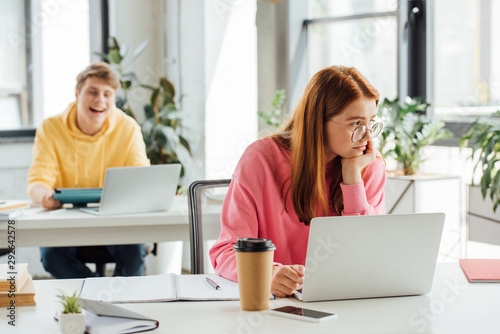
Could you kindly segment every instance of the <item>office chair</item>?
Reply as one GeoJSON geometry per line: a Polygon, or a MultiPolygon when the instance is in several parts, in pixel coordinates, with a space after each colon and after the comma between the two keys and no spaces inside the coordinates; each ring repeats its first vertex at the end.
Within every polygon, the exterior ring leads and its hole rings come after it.
{"type": "Polygon", "coordinates": [[[204,236],[206,240],[217,239],[220,233],[220,207],[224,199],[226,191],[232,179],[221,179],[219,180],[209,180],[195,181],[189,186],[188,193],[189,223],[190,233],[191,267],[191,274],[204,274],[204,246],[203,244],[204,236]],[[203,198],[207,200],[202,203],[203,198]]]}
{"type": "MultiPolygon", "coordinates": [[[[106,246],[85,246],[78,249],[76,256],[77,259],[85,263],[94,263],[96,267],[96,272],[102,277],[106,276],[106,263],[114,263],[114,259],[108,251],[106,246]]],[[[156,249],[155,244],[147,244],[146,249],[146,255],[150,253],[156,254],[156,249]]]]}

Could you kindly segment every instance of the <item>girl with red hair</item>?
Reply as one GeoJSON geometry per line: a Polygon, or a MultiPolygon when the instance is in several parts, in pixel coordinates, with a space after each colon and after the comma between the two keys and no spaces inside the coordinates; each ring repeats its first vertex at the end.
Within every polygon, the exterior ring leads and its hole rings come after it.
{"type": "Polygon", "coordinates": [[[385,164],[378,150],[373,146],[372,139],[380,133],[383,127],[382,123],[376,121],[376,110],[380,93],[354,68],[334,66],[323,69],[315,74],[308,84],[292,118],[281,133],[254,142],[245,151],[237,166],[222,208],[221,219],[222,228],[220,236],[210,251],[211,262],[217,274],[237,282],[236,262],[233,246],[238,238],[246,237],[271,239],[277,248],[275,252],[271,292],[278,297],[288,296],[301,287],[303,280],[310,221],[313,217],[343,215],[368,215],[385,213],[384,190],[386,179],[385,164]]]}

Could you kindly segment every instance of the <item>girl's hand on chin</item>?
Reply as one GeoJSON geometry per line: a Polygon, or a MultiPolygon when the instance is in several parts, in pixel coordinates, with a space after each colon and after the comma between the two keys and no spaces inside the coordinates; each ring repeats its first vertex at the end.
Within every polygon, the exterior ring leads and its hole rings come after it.
{"type": "Polygon", "coordinates": [[[343,182],[348,185],[360,183],[362,180],[361,175],[361,171],[366,167],[370,165],[376,158],[376,154],[373,145],[372,141],[368,141],[367,144],[366,149],[363,155],[351,158],[342,158],[341,162],[342,164],[342,168],[343,182]]]}

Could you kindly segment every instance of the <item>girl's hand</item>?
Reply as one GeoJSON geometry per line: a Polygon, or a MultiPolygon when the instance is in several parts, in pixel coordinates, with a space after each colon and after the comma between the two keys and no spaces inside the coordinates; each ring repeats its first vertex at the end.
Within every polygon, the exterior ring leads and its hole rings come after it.
{"type": "Polygon", "coordinates": [[[277,297],[284,297],[292,295],[295,290],[302,288],[304,273],[304,265],[287,265],[282,267],[274,266],[273,269],[273,274],[271,286],[271,293],[277,297]]]}
{"type": "Polygon", "coordinates": [[[341,160],[342,166],[342,172],[343,180],[344,184],[348,185],[357,184],[362,182],[361,173],[363,169],[371,164],[376,158],[376,154],[373,145],[372,141],[367,141],[366,149],[363,155],[352,158],[344,158],[341,160]]]}

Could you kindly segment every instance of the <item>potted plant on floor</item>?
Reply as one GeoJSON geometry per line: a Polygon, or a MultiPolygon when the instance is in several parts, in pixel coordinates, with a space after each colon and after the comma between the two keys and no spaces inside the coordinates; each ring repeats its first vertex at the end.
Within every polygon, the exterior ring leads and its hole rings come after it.
{"type": "Polygon", "coordinates": [[[75,292],[70,296],[63,293],[57,296],[60,300],[61,305],[63,306],[63,310],[59,317],[59,321],[61,333],[66,334],[83,334],[85,330],[85,315],[82,311],[81,306],[82,302],[79,295],[75,292]]]}

